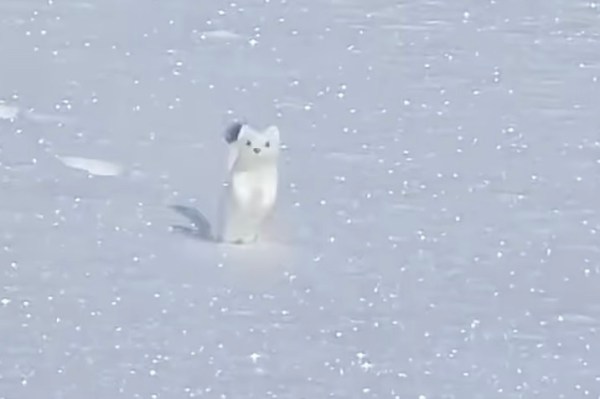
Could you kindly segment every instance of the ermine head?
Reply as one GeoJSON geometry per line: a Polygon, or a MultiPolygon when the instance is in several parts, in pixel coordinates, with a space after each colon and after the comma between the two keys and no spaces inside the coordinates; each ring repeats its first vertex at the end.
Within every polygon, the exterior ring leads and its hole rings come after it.
{"type": "Polygon", "coordinates": [[[240,167],[246,169],[261,165],[275,163],[278,157],[280,146],[279,131],[276,126],[271,126],[261,132],[254,130],[249,125],[235,124],[228,129],[226,133],[225,138],[228,143],[237,147],[237,158],[235,162],[240,167]]]}

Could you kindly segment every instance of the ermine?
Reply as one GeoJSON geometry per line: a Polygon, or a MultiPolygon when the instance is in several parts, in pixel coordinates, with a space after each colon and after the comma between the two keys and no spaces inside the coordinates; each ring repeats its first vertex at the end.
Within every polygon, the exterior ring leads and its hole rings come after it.
{"type": "Polygon", "coordinates": [[[262,131],[258,131],[246,124],[236,123],[228,128],[225,133],[225,140],[229,146],[228,169],[228,178],[221,200],[217,233],[217,237],[220,241],[238,244],[246,244],[256,241],[265,220],[272,212],[276,201],[278,184],[278,161],[280,146],[279,129],[275,126],[271,126],[262,131]]]}

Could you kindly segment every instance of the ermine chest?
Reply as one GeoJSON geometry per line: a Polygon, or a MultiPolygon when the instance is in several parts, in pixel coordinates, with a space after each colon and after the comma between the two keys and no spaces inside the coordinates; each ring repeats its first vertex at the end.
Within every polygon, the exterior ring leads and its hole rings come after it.
{"type": "Polygon", "coordinates": [[[274,201],[276,187],[274,185],[275,183],[269,180],[252,178],[252,175],[242,175],[232,181],[234,197],[237,203],[244,208],[259,209],[263,209],[271,207],[274,201]]]}

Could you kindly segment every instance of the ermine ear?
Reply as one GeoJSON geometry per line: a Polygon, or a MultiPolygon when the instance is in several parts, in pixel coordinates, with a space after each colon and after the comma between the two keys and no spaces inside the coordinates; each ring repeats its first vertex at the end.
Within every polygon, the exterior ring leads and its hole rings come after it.
{"type": "Polygon", "coordinates": [[[268,138],[272,140],[279,141],[280,137],[280,133],[278,127],[274,126],[269,126],[265,131],[264,133],[268,138]]]}

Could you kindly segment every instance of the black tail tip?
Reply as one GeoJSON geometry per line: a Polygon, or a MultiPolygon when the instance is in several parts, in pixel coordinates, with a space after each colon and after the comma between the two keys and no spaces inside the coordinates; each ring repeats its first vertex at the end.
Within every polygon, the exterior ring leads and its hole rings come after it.
{"type": "Polygon", "coordinates": [[[230,144],[238,140],[239,135],[242,127],[243,127],[243,123],[239,122],[234,122],[236,123],[233,123],[226,129],[225,134],[225,141],[230,144]]]}

